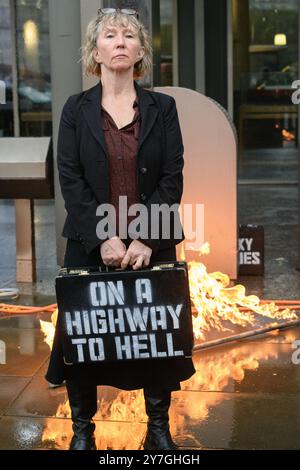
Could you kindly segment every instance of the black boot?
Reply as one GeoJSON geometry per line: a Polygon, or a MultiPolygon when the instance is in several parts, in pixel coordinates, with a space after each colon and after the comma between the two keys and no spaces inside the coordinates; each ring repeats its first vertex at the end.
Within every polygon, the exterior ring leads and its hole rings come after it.
{"type": "Polygon", "coordinates": [[[144,450],[176,450],[177,448],[171,437],[169,429],[169,417],[168,412],[171,401],[171,391],[165,391],[160,394],[155,394],[155,396],[149,396],[149,392],[144,389],[145,405],[146,411],[148,418],[147,434],[144,443],[144,450]]]}
{"type": "Polygon", "coordinates": [[[71,415],[73,423],[72,427],[74,434],[71,441],[70,450],[96,450],[95,439],[94,435],[95,425],[92,419],[97,411],[97,389],[96,385],[86,384],[76,380],[67,380],[66,383],[71,411],[71,415]]]}

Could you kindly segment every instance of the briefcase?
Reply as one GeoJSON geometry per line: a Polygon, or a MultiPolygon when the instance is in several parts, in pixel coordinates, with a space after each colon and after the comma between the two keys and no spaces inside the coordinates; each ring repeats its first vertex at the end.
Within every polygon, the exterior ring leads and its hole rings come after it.
{"type": "Polygon", "coordinates": [[[137,270],[118,270],[96,268],[76,269],[61,269],[55,283],[59,315],[57,325],[61,336],[65,364],[77,364],[154,359],[169,359],[177,357],[191,357],[193,345],[192,319],[187,267],[185,262],[173,262],[171,263],[156,263],[147,269],[137,270]]]}

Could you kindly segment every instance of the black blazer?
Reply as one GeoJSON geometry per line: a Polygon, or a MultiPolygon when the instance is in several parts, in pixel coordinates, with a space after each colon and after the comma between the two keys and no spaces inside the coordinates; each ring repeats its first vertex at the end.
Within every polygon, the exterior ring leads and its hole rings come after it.
{"type": "MultiPolygon", "coordinates": [[[[109,165],[102,128],[100,107],[102,92],[101,81],[96,86],[84,92],[69,97],[63,109],[59,129],[57,161],[61,188],[67,214],[62,234],[65,237],[80,241],[88,254],[104,241],[97,238],[96,227],[100,219],[96,214],[97,205],[109,202],[109,165]]],[[[135,81],[141,116],[141,124],[138,148],[137,167],[140,203],[145,204],[148,208],[153,204],[166,204],[170,206],[175,203],[180,203],[183,187],[183,145],[176,107],[175,100],[167,95],[142,89],[135,81]]],[[[173,246],[183,240],[184,236],[174,239],[173,234],[169,240],[162,239],[162,230],[160,226],[160,240],[139,238],[155,251],[173,246]]]]}

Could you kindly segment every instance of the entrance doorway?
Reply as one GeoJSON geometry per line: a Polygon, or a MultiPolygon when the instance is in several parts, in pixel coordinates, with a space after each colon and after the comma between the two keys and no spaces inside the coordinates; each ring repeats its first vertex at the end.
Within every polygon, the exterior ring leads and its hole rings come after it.
{"type": "Polygon", "coordinates": [[[239,181],[294,183],[298,181],[298,152],[297,147],[298,107],[292,103],[292,82],[298,78],[298,50],[299,4],[297,0],[270,0],[266,1],[258,0],[232,0],[234,61],[233,65],[234,87],[234,118],[239,137],[239,181]]]}

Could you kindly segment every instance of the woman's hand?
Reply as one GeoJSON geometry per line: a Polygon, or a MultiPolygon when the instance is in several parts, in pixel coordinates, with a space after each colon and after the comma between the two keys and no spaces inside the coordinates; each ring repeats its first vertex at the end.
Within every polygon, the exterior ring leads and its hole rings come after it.
{"type": "Polygon", "coordinates": [[[140,269],[149,265],[152,252],[152,249],[147,246],[138,240],[133,240],[130,245],[124,258],[121,263],[121,268],[125,269],[128,265],[132,266],[134,270],[140,269]]]}
{"type": "Polygon", "coordinates": [[[126,254],[126,246],[119,237],[116,236],[102,243],[100,249],[101,256],[103,261],[106,266],[115,267],[120,267],[121,263],[124,258],[126,254]]]}

